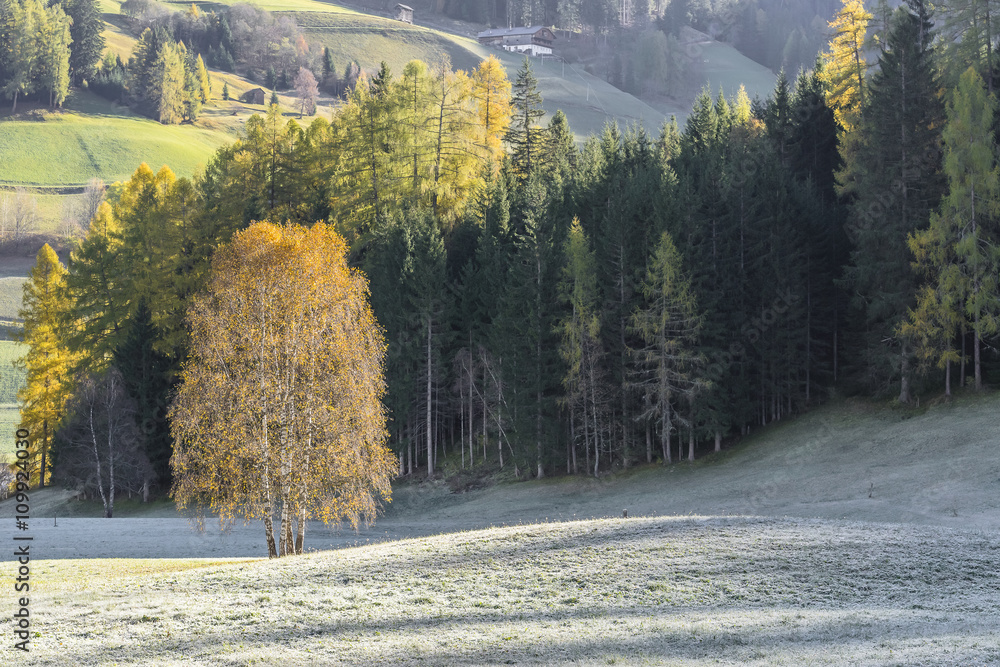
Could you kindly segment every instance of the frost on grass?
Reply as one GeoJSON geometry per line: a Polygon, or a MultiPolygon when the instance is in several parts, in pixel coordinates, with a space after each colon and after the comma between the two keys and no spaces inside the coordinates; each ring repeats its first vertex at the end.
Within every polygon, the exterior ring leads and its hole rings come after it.
{"type": "Polygon", "coordinates": [[[52,561],[38,564],[41,586],[34,600],[37,637],[30,657],[33,664],[247,665],[500,664],[982,664],[1000,661],[1000,538],[993,534],[894,525],[744,518],[652,518],[519,526],[410,540],[271,561],[52,561]]]}

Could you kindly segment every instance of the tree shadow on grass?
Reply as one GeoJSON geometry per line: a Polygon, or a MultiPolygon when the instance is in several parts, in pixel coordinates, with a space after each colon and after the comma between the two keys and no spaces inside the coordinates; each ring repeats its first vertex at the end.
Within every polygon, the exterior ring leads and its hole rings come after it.
{"type": "MultiPolygon", "coordinates": [[[[918,660],[966,665],[998,654],[998,638],[994,621],[989,615],[942,618],[939,614],[907,615],[902,610],[867,607],[840,610],[761,608],[758,613],[747,607],[677,608],[623,606],[600,609],[569,609],[511,614],[488,612],[466,615],[365,620],[340,619],[300,627],[289,623],[266,626],[263,631],[244,632],[225,628],[201,633],[189,640],[161,639],[141,642],[142,655],[162,659],[207,660],[214,664],[246,664],[247,655],[280,659],[304,650],[316,658],[312,664],[368,665],[417,663],[430,665],[557,664],[585,662],[675,662],[704,660],[743,664],[764,658],[782,664],[799,664],[810,655],[838,662],[907,662],[906,650],[919,650],[918,660]],[[735,613],[741,622],[725,628],[711,619],[735,613]]],[[[131,660],[137,646],[127,644],[60,653],[61,664],[105,664],[131,660]]]]}

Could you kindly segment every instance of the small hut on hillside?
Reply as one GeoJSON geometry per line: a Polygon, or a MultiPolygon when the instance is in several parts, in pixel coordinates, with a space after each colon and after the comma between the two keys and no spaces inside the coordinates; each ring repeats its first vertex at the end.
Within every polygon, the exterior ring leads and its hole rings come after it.
{"type": "Polygon", "coordinates": [[[246,92],[240,97],[240,101],[252,104],[264,105],[267,98],[265,91],[261,88],[257,87],[246,92]]]}
{"type": "Polygon", "coordinates": [[[407,5],[397,4],[396,7],[396,19],[411,24],[413,23],[413,9],[407,5]]]}

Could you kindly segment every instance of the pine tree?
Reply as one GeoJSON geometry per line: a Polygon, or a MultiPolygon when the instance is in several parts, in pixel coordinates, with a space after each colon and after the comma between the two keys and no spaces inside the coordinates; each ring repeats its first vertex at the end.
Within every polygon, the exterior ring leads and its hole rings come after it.
{"type": "Polygon", "coordinates": [[[103,201],[91,222],[85,239],[71,252],[67,282],[72,305],[73,333],[69,340],[70,346],[79,359],[85,360],[89,371],[98,372],[107,367],[128,315],[127,276],[120,236],[120,226],[109,203],[103,201]]]}
{"type": "Polygon", "coordinates": [[[150,483],[157,480],[163,489],[169,489],[171,481],[169,462],[172,451],[172,444],[167,417],[171,386],[167,376],[171,365],[170,360],[153,348],[163,338],[153,324],[146,298],[141,297],[126,327],[126,333],[113,352],[113,366],[120,372],[129,397],[134,401],[136,426],[140,440],[140,446],[151,466],[154,478],[144,480],[143,487],[144,500],[148,500],[150,483]]]}
{"type": "Polygon", "coordinates": [[[18,314],[24,320],[23,341],[28,347],[27,354],[17,363],[26,370],[26,385],[17,393],[21,405],[20,428],[29,430],[31,479],[44,488],[51,463],[49,456],[53,434],[59,425],[72,389],[71,370],[73,366],[72,356],[67,345],[69,301],[66,289],[66,270],[50,246],[46,243],[38,252],[36,262],[24,287],[22,306],[18,314]]]}
{"type": "Polygon", "coordinates": [[[537,122],[545,113],[542,107],[542,98],[537,89],[537,81],[534,76],[529,58],[525,57],[519,70],[512,88],[511,102],[514,112],[507,134],[507,141],[511,148],[512,155],[511,160],[514,169],[522,183],[527,181],[533,172],[540,165],[545,141],[543,130],[537,126],[537,122]]]}
{"type": "Polygon", "coordinates": [[[49,92],[49,105],[53,108],[60,107],[68,94],[70,79],[70,60],[71,20],[59,5],[51,5],[41,14],[39,58],[39,85],[49,92]]]}
{"type": "Polygon", "coordinates": [[[71,50],[69,66],[74,81],[78,84],[85,80],[89,81],[94,74],[107,42],[103,36],[104,24],[97,0],[70,0],[64,3],[64,9],[72,21],[71,30],[71,50]]]}
{"type": "Polygon", "coordinates": [[[523,457],[515,457],[515,471],[518,458],[524,461],[532,459],[538,478],[544,477],[547,458],[543,452],[543,442],[547,442],[551,390],[558,377],[552,370],[557,358],[551,353],[557,348],[553,339],[556,288],[560,261],[558,254],[562,245],[552,218],[546,215],[546,192],[537,172],[522,188],[515,208],[520,219],[515,221],[513,249],[501,302],[501,315],[493,324],[493,349],[500,353],[504,379],[511,385],[510,400],[518,448],[523,457]]]}
{"type": "Polygon", "coordinates": [[[44,7],[39,0],[24,0],[24,2],[14,1],[9,8],[10,13],[5,22],[9,43],[5,54],[7,79],[3,84],[3,92],[13,100],[11,113],[16,113],[18,96],[29,94],[35,90],[37,73],[43,45],[36,37],[46,17],[44,7]]]}
{"type": "Polygon", "coordinates": [[[885,391],[893,381],[900,381],[899,400],[910,401],[911,353],[906,340],[899,340],[894,334],[912,306],[916,288],[905,238],[928,223],[931,211],[937,206],[944,188],[940,173],[941,158],[938,131],[944,117],[931,57],[932,36],[930,15],[922,0],[910,0],[895,12],[876,73],[872,76],[868,104],[858,131],[859,149],[856,155],[848,158],[845,168],[856,187],[856,199],[852,205],[848,229],[853,246],[850,265],[845,268],[845,281],[855,296],[854,303],[862,315],[867,346],[862,360],[869,384],[877,391],[885,391]]]}

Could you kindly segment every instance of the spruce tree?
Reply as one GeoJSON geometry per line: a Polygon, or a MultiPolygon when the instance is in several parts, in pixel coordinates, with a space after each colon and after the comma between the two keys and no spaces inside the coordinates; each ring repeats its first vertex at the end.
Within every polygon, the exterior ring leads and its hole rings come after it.
{"type": "Polygon", "coordinates": [[[64,3],[64,9],[72,20],[70,31],[72,40],[69,66],[74,81],[78,84],[85,80],[90,80],[103,53],[106,43],[103,33],[104,24],[97,0],[70,0],[64,3]]]}
{"type": "Polygon", "coordinates": [[[916,288],[906,236],[928,224],[930,212],[938,205],[944,187],[940,175],[941,156],[937,128],[942,124],[944,115],[934,71],[931,48],[933,36],[930,14],[923,0],[910,0],[895,12],[869,91],[869,100],[858,130],[859,146],[855,156],[849,156],[845,167],[856,187],[856,198],[851,207],[848,232],[854,247],[844,278],[853,295],[865,340],[864,354],[858,361],[864,365],[867,383],[876,391],[885,391],[894,380],[899,382],[899,401],[909,402],[912,370],[910,346],[894,334],[913,304],[916,288]]]}
{"type": "Polygon", "coordinates": [[[153,470],[155,480],[144,480],[143,487],[144,500],[148,500],[151,482],[158,481],[161,489],[166,491],[171,485],[171,475],[169,462],[172,451],[172,442],[167,414],[170,399],[171,385],[168,376],[171,366],[170,359],[159,353],[154,347],[162,337],[153,324],[150,310],[144,297],[140,297],[139,302],[126,326],[126,333],[114,350],[112,364],[120,372],[128,394],[135,403],[135,416],[141,447],[153,470]]]}
{"type": "Polygon", "coordinates": [[[542,163],[545,140],[545,131],[536,124],[545,113],[542,107],[542,97],[537,88],[537,82],[531,67],[530,59],[526,56],[523,61],[512,87],[511,101],[514,111],[507,135],[507,141],[511,148],[511,161],[515,172],[522,183],[527,181],[535,169],[542,163]]]}

